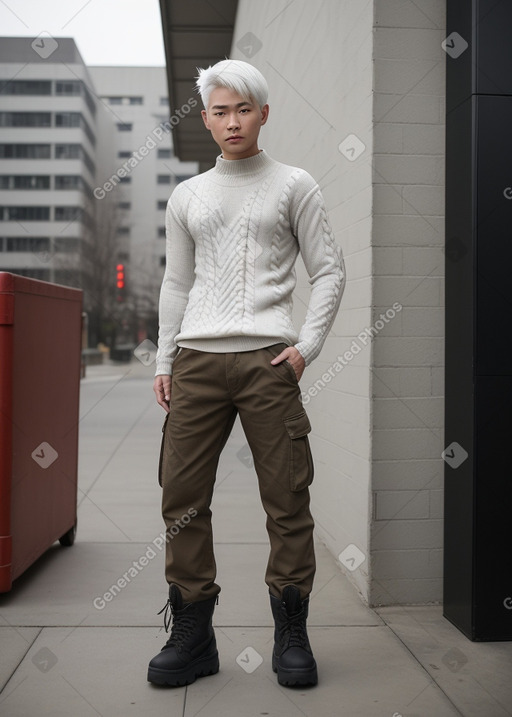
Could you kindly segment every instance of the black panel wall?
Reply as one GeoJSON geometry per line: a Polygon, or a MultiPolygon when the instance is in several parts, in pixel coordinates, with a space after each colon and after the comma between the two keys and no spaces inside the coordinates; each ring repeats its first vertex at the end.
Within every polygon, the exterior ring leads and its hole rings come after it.
{"type": "Polygon", "coordinates": [[[511,338],[512,296],[512,2],[508,0],[447,0],[446,221],[446,281],[445,464],[444,615],[472,640],[512,640],[512,565],[510,548],[512,532],[512,342],[511,338]]]}

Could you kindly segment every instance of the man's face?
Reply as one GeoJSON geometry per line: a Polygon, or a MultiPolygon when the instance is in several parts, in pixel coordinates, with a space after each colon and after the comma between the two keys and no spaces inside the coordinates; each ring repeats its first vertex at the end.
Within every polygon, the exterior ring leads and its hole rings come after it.
{"type": "Polygon", "coordinates": [[[258,153],[258,138],[261,126],[267,122],[269,108],[268,104],[261,108],[252,100],[248,102],[235,92],[227,88],[220,87],[213,90],[210,95],[208,109],[201,111],[206,128],[210,130],[215,141],[219,145],[224,159],[240,159],[249,157],[258,153]]]}

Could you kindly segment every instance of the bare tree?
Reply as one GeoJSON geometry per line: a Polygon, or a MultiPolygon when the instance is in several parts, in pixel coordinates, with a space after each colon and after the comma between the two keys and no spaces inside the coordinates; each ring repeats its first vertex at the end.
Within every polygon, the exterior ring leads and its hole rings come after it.
{"type": "Polygon", "coordinates": [[[134,343],[148,335],[156,344],[158,323],[158,298],[161,279],[156,270],[149,270],[146,265],[137,265],[137,281],[130,276],[130,263],[129,248],[124,246],[119,231],[120,227],[125,226],[123,213],[114,199],[108,194],[103,200],[87,199],[84,204],[82,218],[83,234],[79,250],[73,253],[57,251],[54,257],[62,282],[80,288],[84,291],[84,310],[88,313],[89,343],[92,347],[101,342],[112,347],[120,343],[134,343]],[[120,291],[116,285],[116,266],[123,264],[125,275],[125,287],[120,291]]]}

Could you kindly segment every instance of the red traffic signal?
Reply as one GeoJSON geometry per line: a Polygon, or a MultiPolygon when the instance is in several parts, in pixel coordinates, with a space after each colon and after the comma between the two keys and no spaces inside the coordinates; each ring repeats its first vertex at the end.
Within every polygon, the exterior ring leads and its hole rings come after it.
{"type": "Polygon", "coordinates": [[[124,265],[122,264],[118,264],[116,268],[116,272],[117,276],[116,275],[117,287],[119,289],[123,289],[125,286],[125,278],[124,265]]]}

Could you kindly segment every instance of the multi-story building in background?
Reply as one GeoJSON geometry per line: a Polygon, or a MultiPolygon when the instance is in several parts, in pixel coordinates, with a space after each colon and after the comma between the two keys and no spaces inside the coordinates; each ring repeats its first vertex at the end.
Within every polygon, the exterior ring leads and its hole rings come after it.
{"type": "Polygon", "coordinates": [[[168,123],[170,112],[166,86],[166,73],[164,67],[89,67],[98,96],[108,111],[115,131],[114,142],[114,169],[97,179],[96,201],[111,203],[113,209],[117,209],[119,220],[118,228],[121,257],[126,259],[126,286],[136,296],[139,314],[153,304],[158,293],[165,265],[165,209],[171,192],[176,184],[197,172],[197,163],[182,163],[174,156],[170,128],[168,123]]]}
{"type": "Polygon", "coordinates": [[[91,88],[91,79],[75,44],[70,38],[61,39],[51,58],[45,60],[32,48],[30,38],[1,38],[0,51],[0,268],[31,277],[51,281],[79,282],[80,265],[71,261],[65,277],[59,259],[63,255],[70,259],[81,254],[81,244],[92,221],[85,199],[90,200],[95,183],[99,126],[101,110],[91,88]]]}
{"type": "Polygon", "coordinates": [[[175,183],[197,172],[197,163],[181,163],[173,155],[164,67],[86,67],[73,38],[2,38],[0,44],[0,270],[84,289],[84,307],[89,314],[92,343],[114,337],[120,324],[133,340],[144,337],[149,327],[154,338],[158,293],[165,266],[165,206],[175,183]],[[118,285],[119,268],[124,279],[118,285]]]}

